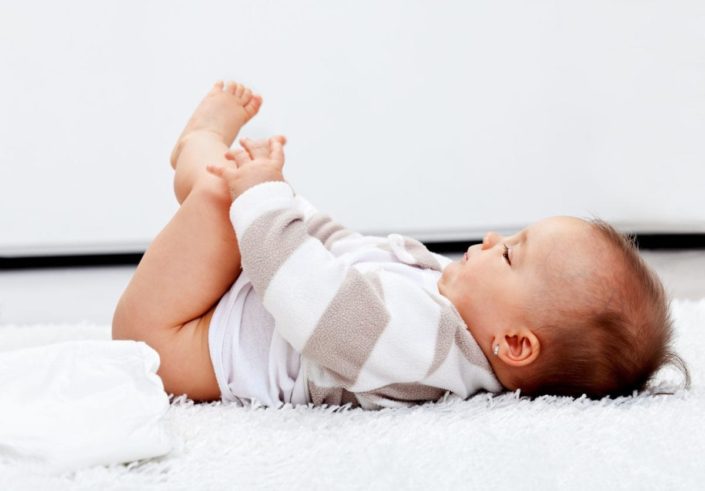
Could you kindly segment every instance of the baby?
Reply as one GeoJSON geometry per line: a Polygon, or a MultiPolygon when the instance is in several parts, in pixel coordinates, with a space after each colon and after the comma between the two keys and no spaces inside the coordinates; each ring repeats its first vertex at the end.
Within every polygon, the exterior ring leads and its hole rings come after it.
{"type": "Polygon", "coordinates": [[[465,398],[479,391],[520,390],[525,395],[618,396],[642,390],[658,369],[669,362],[681,370],[689,387],[688,368],[670,348],[672,330],[667,299],[660,281],[639,256],[633,243],[604,222],[565,217],[546,218],[509,237],[489,232],[480,244],[470,246],[458,262],[430,252],[417,240],[392,233],[386,237],[363,236],[336,223],[294,192],[283,176],[285,137],[277,136],[259,142],[240,138],[242,148],[229,150],[240,128],[258,112],[263,99],[241,84],[217,82],[197,108],[178,141],[170,159],[175,171],[174,190],[181,207],[146,251],[116,309],[113,321],[113,339],[143,340],[160,353],[160,372],[166,391],[200,401],[256,401],[272,407],[284,404],[347,404],[372,409],[410,405],[441,398],[447,391],[465,398]]]}

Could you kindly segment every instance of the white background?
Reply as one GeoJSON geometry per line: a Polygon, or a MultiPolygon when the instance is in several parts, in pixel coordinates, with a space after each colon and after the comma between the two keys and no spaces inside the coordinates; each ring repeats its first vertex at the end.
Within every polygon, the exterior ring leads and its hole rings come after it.
{"type": "Polygon", "coordinates": [[[627,231],[705,231],[705,3],[698,0],[654,0],[411,2],[237,1],[147,2],[2,2],[0,15],[0,254],[13,255],[71,252],[142,251],[176,209],[168,157],[173,144],[197,102],[216,79],[232,78],[249,85],[265,99],[261,112],[240,134],[257,138],[283,132],[288,138],[285,174],[296,191],[349,227],[368,233],[401,232],[426,240],[473,239],[487,229],[512,230],[553,214],[599,215],[627,231]]]}

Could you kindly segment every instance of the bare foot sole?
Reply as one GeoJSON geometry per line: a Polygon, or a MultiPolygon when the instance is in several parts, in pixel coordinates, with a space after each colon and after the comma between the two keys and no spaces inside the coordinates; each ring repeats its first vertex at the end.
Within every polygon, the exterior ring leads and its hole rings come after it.
{"type": "Polygon", "coordinates": [[[170,158],[171,165],[174,169],[184,143],[193,135],[200,132],[208,132],[217,136],[229,147],[233,142],[242,126],[246,123],[258,112],[262,102],[262,97],[241,84],[231,81],[225,83],[218,81],[200,103],[178,139],[170,158]]]}

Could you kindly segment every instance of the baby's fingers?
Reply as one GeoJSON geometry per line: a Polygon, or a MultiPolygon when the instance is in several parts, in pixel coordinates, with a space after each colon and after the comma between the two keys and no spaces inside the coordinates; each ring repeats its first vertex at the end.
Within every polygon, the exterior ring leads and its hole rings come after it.
{"type": "Polygon", "coordinates": [[[224,155],[227,160],[234,161],[238,168],[239,167],[246,163],[252,161],[247,151],[240,149],[235,150],[230,150],[226,151],[224,155]]]}
{"type": "Polygon", "coordinates": [[[269,156],[269,152],[268,145],[266,140],[252,140],[248,138],[240,138],[240,143],[243,148],[245,148],[253,160],[261,159],[265,159],[269,156]]]}
{"type": "Polygon", "coordinates": [[[226,170],[224,167],[216,165],[211,164],[207,164],[206,166],[206,170],[212,174],[222,178],[225,178],[225,174],[226,170]]]}
{"type": "Polygon", "coordinates": [[[285,136],[283,135],[276,135],[278,136],[271,137],[270,140],[270,145],[272,140],[279,140],[283,147],[287,142],[287,140],[285,136]]]}
{"type": "Polygon", "coordinates": [[[276,163],[281,169],[284,163],[284,156],[283,145],[282,141],[276,138],[272,138],[270,141],[271,149],[270,159],[276,163]]]}

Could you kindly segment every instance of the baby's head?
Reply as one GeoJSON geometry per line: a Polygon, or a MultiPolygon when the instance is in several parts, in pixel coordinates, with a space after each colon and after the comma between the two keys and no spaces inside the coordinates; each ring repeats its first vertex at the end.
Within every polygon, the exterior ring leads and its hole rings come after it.
{"type": "Polygon", "coordinates": [[[686,365],[670,348],[672,329],[667,298],[661,283],[640,257],[632,241],[601,220],[588,221],[571,217],[553,217],[537,222],[509,238],[488,232],[482,243],[469,247],[465,257],[446,266],[438,283],[439,291],[453,303],[486,356],[503,386],[530,396],[545,394],[579,396],[583,393],[592,398],[630,394],[635,390],[642,390],[655,372],[665,364],[672,363],[684,373],[688,387],[689,379],[686,365]]]}

